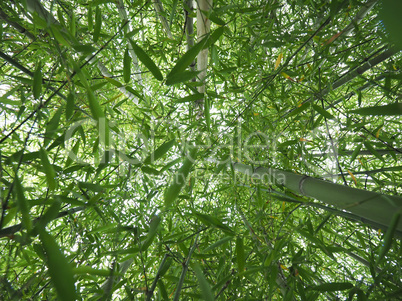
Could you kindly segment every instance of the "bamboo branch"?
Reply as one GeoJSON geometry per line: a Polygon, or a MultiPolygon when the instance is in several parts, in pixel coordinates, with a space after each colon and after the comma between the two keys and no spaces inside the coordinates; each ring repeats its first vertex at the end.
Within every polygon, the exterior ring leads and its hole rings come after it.
{"type": "Polygon", "coordinates": [[[158,281],[164,268],[164,266],[169,255],[167,254],[165,254],[157,272],[157,273],[149,291],[147,293],[147,299],[145,300],[149,301],[152,299],[153,293],[156,287],[158,281]]]}
{"type": "Polygon", "coordinates": [[[194,243],[190,250],[188,255],[184,263],[183,264],[183,269],[178,283],[176,289],[173,301],[177,301],[179,300],[182,287],[182,286],[184,282],[187,271],[189,267],[189,264],[192,254],[197,246],[198,234],[195,239],[194,243]]]}

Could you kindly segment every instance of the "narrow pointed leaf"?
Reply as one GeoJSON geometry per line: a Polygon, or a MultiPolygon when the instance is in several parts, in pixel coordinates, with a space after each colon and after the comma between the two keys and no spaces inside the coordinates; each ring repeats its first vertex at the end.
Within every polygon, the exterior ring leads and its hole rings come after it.
{"type": "Polygon", "coordinates": [[[237,260],[238,272],[240,273],[244,271],[245,262],[244,243],[243,238],[239,236],[238,236],[236,240],[236,252],[237,260]]]}
{"type": "Polygon", "coordinates": [[[102,18],[101,11],[99,7],[99,6],[96,7],[95,16],[95,23],[93,37],[93,41],[96,43],[98,41],[100,34],[102,23],[102,18]]]}
{"type": "Polygon", "coordinates": [[[313,104],[312,105],[313,109],[323,116],[328,119],[334,119],[336,118],[327,111],[321,107],[317,105],[313,104]]]}
{"type": "Polygon", "coordinates": [[[44,146],[47,146],[50,142],[55,133],[59,126],[60,120],[62,113],[63,107],[60,107],[56,112],[52,118],[49,122],[46,127],[45,138],[44,142],[44,146]]]}
{"type": "Polygon", "coordinates": [[[41,67],[41,63],[38,63],[34,73],[33,86],[33,95],[35,99],[39,99],[41,95],[42,89],[42,78],[41,67]]]}
{"type": "Polygon", "coordinates": [[[42,164],[42,166],[46,175],[47,182],[48,184],[49,190],[53,191],[56,187],[56,175],[52,165],[50,164],[47,153],[43,148],[40,148],[40,156],[42,164]]]}
{"type": "Polygon", "coordinates": [[[365,141],[363,142],[368,151],[370,151],[370,153],[371,153],[376,157],[382,161],[384,161],[384,158],[377,152],[369,141],[365,141]]]}
{"type": "Polygon", "coordinates": [[[202,253],[205,253],[214,249],[232,240],[233,238],[233,236],[227,236],[223,238],[209,246],[203,250],[202,249],[202,253]]]}
{"type": "Polygon", "coordinates": [[[377,106],[361,108],[349,111],[349,113],[353,113],[361,115],[366,115],[385,116],[389,116],[402,115],[402,103],[395,103],[391,104],[382,106],[377,106]]]}
{"type": "Polygon", "coordinates": [[[205,300],[210,301],[215,299],[215,298],[210,285],[205,277],[205,276],[199,264],[197,263],[196,263],[192,265],[197,278],[200,288],[202,296],[202,299],[205,300]]]}
{"type": "Polygon", "coordinates": [[[46,255],[46,262],[50,276],[57,293],[59,300],[66,301],[72,301],[77,300],[78,297],[76,292],[72,269],[68,261],[60,249],[54,238],[44,230],[39,231],[39,237],[46,255]]]}
{"type": "Polygon", "coordinates": [[[186,70],[186,69],[194,60],[197,56],[199,52],[203,49],[204,45],[206,42],[208,37],[207,37],[202,40],[196,44],[186,52],[183,56],[178,59],[175,65],[167,76],[167,80],[173,76],[186,70]]]}
{"type": "Polygon", "coordinates": [[[380,249],[380,253],[378,258],[377,259],[377,264],[380,263],[385,256],[389,250],[392,244],[392,240],[397,226],[400,218],[401,213],[397,211],[393,216],[390,224],[385,235],[384,236],[382,248],[380,249]]]}
{"type": "Polygon", "coordinates": [[[353,288],[353,284],[346,282],[343,282],[339,283],[326,283],[321,285],[313,286],[311,288],[312,290],[323,291],[331,292],[334,291],[340,291],[347,290],[353,288]]]}
{"type": "Polygon", "coordinates": [[[160,146],[151,154],[144,160],[144,164],[152,164],[156,161],[162,157],[175,145],[176,141],[175,137],[174,139],[164,143],[160,146]]]}
{"type": "Polygon", "coordinates": [[[185,159],[181,168],[177,171],[173,177],[170,186],[165,190],[164,197],[164,202],[166,207],[170,207],[177,198],[181,190],[184,186],[186,182],[187,177],[194,163],[197,152],[197,148],[193,148],[185,159]]]}
{"type": "Polygon", "coordinates": [[[166,79],[166,85],[171,85],[175,84],[189,81],[196,77],[200,72],[201,71],[185,71],[183,72],[174,74],[166,79]]]}
{"type": "Polygon", "coordinates": [[[136,54],[138,58],[150,71],[157,80],[161,81],[163,80],[163,76],[160,71],[159,69],[152,60],[141,47],[138,46],[135,42],[130,39],[129,39],[134,51],[136,54]]]}
{"type": "Polygon", "coordinates": [[[123,69],[123,75],[125,84],[130,82],[131,72],[131,60],[132,60],[129,54],[129,52],[127,48],[126,49],[124,54],[123,69]]]}
{"type": "Polygon", "coordinates": [[[78,267],[77,267],[72,270],[73,274],[78,275],[88,274],[90,275],[103,276],[105,277],[110,276],[111,272],[110,270],[102,269],[96,269],[89,266],[80,266],[78,267]]]}
{"type": "Polygon", "coordinates": [[[21,213],[22,219],[21,217],[23,227],[29,232],[32,230],[32,221],[29,213],[30,209],[29,203],[28,202],[25,196],[24,189],[18,176],[16,176],[15,179],[14,189],[16,190],[16,195],[18,207],[21,213]]]}

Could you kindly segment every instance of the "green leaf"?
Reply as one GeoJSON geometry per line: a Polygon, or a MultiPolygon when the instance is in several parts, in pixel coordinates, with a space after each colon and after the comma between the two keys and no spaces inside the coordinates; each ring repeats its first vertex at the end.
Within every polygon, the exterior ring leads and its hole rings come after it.
{"type": "Polygon", "coordinates": [[[197,153],[197,148],[192,148],[189,153],[185,159],[181,168],[177,171],[173,177],[170,185],[165,191],[164,195],[164,199],[165,207],[170,207],[177,198],[181,190],[184,186],[186,182],[187,177],[192,167],[195,162],[195,160],[197,153]]]}
{"type": "Polygon", "coordinates": [[[156,161],[162,157],[175,145],[176,141],[175,137],[174,139],[164,143],[160,146],[151,154],[144,160],[144,164],[152,164],[156,161]]]}
{"type": "Polygon", "coordinates": [[[215,297],[210,286],[210,285],[205,277],[203,272],[199,264],[198,263],[194,263],[192,266],[197,278],[200,288],[202,296],[202,299],[209,301],[213,300],[216,298],[215,297]]]}
{"type": "Polygon", "coordinates": [[[33,86],[33,95],[35,99],[39,99],[41,95],[42,89],[42,77],[41,68],[41,64],[40,61],[37,65],[37,66],[34,73],[33,86]]]}
{"type": "Polygon", "coordinates": [[[212,250],[232,240],[233,238],[233,236],[226,236],[213,244],[204,249],[201,253],[207,253],[207,252],[212,250]]]}
{"type": "Polygon", "coordinates": [[[210,130],[210,125],[211,121],[210,116],[210,99],[208,98],[207,97],[204,101],[204,113],[207,129],[209,132],[210,130]]]}
{"type": "Polygon", "coordinates": [[[35,234],[39,234],[40,232],[45,230],[46,225],[57,217],[61,206],[61,202],[59,200],[55,199],[52,204],[43,215],[36,224],[33,231],[35,234]]]}
{"type": "Polygon", "coordinates": [[[98,276],[103,276],[105,277],[110,276],[111,272],[110,270],[102,269],[96,269],[89,266],[81,266],[77,267],[72,270],[73,274],[77,275],[81,275],[86,274],[98,276]]]}
{"type": "Polygon", "coordinates": [[[207,48],[211,46],[221,37],[225,30],[225,27],[218,27],[209,37],[204,46],[203,49],[207,48]]]}
{"type": "Polygon", "coordinates": [[[54,170],[52,165],[50,164],[47,153],[43,148],[40,148],[39,153],[40,151],[40,156],[43,168],[46,175],[46,177],[48,185],[50,191],[53,191],[56,187],[56,174],[54,170]]]}
{"type": "Polygon", "coordinates": [[[191,102],[202,99],[204,96],[204,94],[202,93],[195,93],[197,94],[190,95],[174,101],[176,102],[174,103],[182,103],[191,102]]]}
{"type": "Polygon", "coordinates": [[[16,201],[18,205],[19,210],[21,211],[22,219],[22,225],[29,233],[32,229],[32,221],[29,213],[30,209],[30,207],[24,193],[24,189],[22,185],[18,176],[16,174],[14,182],[14,188],[16,192],[16,196],[17,200],[16,201]]]}
{"type": "Polygon", "coordinates": [[[196,77],[200,72],[201,71],[184,71],[180,73],[177,73],[166,78],[166,85],[171,85],[175,84],[189,81],[196,77]]]}
{"type": "Polygon", "coordinates": [[[122,87],[124,85],[121,83],[117,80],[113,78],[105,77],[104,77],[107,81],[118,88],[122,87]]]}
{"type": "Polygon", "coordinates": [[[168,75],[166,81],[167,81],[173,76],[179,73],[181,73],[185,71],[188,66],[192,63],[197,56],[198,54],[203,48],[208,38],[209,37],[206,37],[191,48],[180,58],[179,58],[169,74],[168,75]]]}
{"type": "Polygon", "coordinates": [[[371,153],[376,157],[382,161],[384,161],[384,158],[377,152],[369,141],[365,141],[363,142],[365,146],[370,152],[371,153]]]}
{"type": "Polygon", "coordinates": [[[98,184],[86,182],[79,182],[78,185],[81,188],[90,190],[96,192],[102,192],[104,188],[100,185],[98,184]]]}
{"type": "Polygon", "coordinates": [[[59,300],[66,301],[71,301],[79,299],[76,292],[72,269],[69,263],[57,244],[54,238],[44,230],[39,231],[39,237],[46,255],[46,261],[51,279],[56,290],[59,300]]]}
{"type": "Polygon", "coordinates": [[[158,68],[149,56],[145,53],[143,49],[138,46],[135,42],[130,39],[129,39],[134,51],[136,54],[139,60],[147,67],[157,80],[161,81],[163,80],[163,76],[158,68]]]}
{"type": "Polygon", "coordinates": [[[237,260],[238,272],[240,273],[244,271],[245,262],[245,258],[244,247],[243,237],[239,236],[238,236],[236,240],[236,254],[237,260]]]}
{"type": "Polygon", "coordinates": [[[399,212],[398,212],[394,214],[392,218],[389,226],[383,240],[383,244],[376,262],[377,264],[380,263],[385,256],[389,250],[392,244],[392,240],[396,229],[398,225],[401,213],[399,212]]]}
{"type": "Polygon", "coordinates": [[[360,144],[362,143],[358,144],[352,154],[350,161],[350,163],[354,161],[359,153],[360,153],[361,147],[362,149],[362,144],[360,144]]]}
{"type": "Polygon", "coordinates": [[[80,52],[84,54],[90,54],[97,51],[97,49],[91,45],[88,44],[86,45],[77,44],[72,46],[77,52],[80,52]]]}
{"type": "Polygon", "coordinates": [[[217,217],[197,212],[194,211],[193,214],[202,222],[206,225],[208,226],[212,225],[212,226],[217,228],[220,229],[226,233],[233,234],[233,231],[226,225],[221,222],[217,217]]]}
{"type": "Polygon", "coordinates": [[[402,115],[402,103],[394,103],[389,105],[381,106],[377,106],[361,108],[349,111],[348,113],[353,113],[361,115],[365,115],[386,116],[391,116],[402,115]]]}
{"type": "Polygon", "coordinates": [[[95,16],[95,25],[94,27],[93,40],[95,44],[98,41],[100,34],[102,23],[102,18],[101,11],[99,6],[96,7],[95,16]]]}
{"type": "Polygon", "coordinates": [[[47,125],[46,128],[44,143],[45,148],[48,144],[49,144],[60,124],[60,120],[62,113],[63,107],[60,107],[56,112],[52,118],[47,125]]]}
{"type": "Polygon", "coordinates": [[[317,105],[313,104],[312,105],[313,109],[323,116],[328,119],[335,119],[335,117],[328,112],[323,108],[317,105]]]}
{"type": "Polygon", "coordinates": [[[123,64],[123,73],[124,81],[126,84],[130,82],[131,72],[131,62],[132,60],[129,54],[129,52],[127,48],[125,50],[123,64]]]}
{"type": "Polygon", "coordinates": [[[151,220],[149,229],[147,237],[143,242],[140,247],[140,251],[146,251],[153,241],[156,235],[158,229],[161,222],[161,217],[157,215],[154,215],[151,220]]]}
{"type": "MultiPolygon", "coordinates": [[[[67,97],[66,104],[66,108],[65,112],[66,120],[69,120],[71,117],[73,113],[75,104],[75,96],[74,94],[70,92],[67,97]]],[[[45,147],[47,144],[46,142],[45,147]]]]}
{"type": "Polygon", "coordinates": [[[320,291],[325,291],[329,292],[336,291],[340,291],[347,290],[353,288],[353,284],[346,282],[341,282],[339,283],[327,283],[320,285],[315,286],[311,286],[310,289],[320,291]]]}

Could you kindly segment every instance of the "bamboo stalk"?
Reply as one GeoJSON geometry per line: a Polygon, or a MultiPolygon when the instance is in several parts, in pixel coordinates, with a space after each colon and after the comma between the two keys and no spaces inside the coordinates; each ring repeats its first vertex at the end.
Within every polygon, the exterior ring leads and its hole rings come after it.
{"type": "Polygon", "coordinates": [[[23,34],[27,37],[32,40],[35,40],[35,36],[24,27],[19,24],[16,22],[10,20],[8,15],[2,10],[0,8],[0,19],[4,20],[7,23],[11,26],[15,28],[17,31],[23,34]]]}
{"type": "Polygon", "coordinates": [[[165,16],[164,15],[164,11],[162,2],[159,0],[153,0],[154,7],[161,22],[162,26],[164,29],[167,35],[170,39],[174,39],[173,38],[169,25],[169,24],[165,16]]]}
{"type": "MultiPolygon", "coordinates": [[[[402,198],[398,196],[392,196],[354,188],[333,183],[303,175],[296,174],[291,172],[262,167],[254,168],[248,165],[237,163],[233,163],[233,168],[249,177],[256,178],[283,186],[297,193],[305,196],[314,198],[324,203],[329,204],[350,212],[370,221],[372,221],[387,228],[394,213],[402,208],[402,198]]],[[[397,224],[397,230],[402,231],[402,220],[397,224]]]]}
{"type": "MultiPolygon", "coordinates": [[[[205,36],[209,34],[210,30],[210,21],[205,13],[211,10],[213,5],[213,0],[198,0],[197,15],[197,38],[200,42],[205,36]]],[[[204,81],[207,74],[208,58],[208,47],[199,52],[197,59],[197,71],[201,72],[198,74],[199,82],[203,84],[198,87],[198,92],[204,94],[205,92],[205,85],[204,81]]],[[[199,98],[195,104],[202,113],[204,100],[199,98]]]]}

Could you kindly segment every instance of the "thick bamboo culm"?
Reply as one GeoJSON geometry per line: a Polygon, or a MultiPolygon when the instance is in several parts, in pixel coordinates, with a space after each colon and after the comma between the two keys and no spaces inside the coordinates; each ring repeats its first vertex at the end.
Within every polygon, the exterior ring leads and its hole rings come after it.
{"type": "MultiPolygon", "coordinates": [[[[283,171],[271,168],[260,167],[254,168],[251,166],[239,163],[234,163],[233,166],[235,170],[254,178],[276,183],[285,187],[300,195],[314,198],[322,202],[350,212],[381,225],[386,229],[389,225],[393,215],[402,209],[402,198],[398,196],[394,196],[386,195],[370,191],[353,188],[346,186],[333,183],[319,179],[286,171],[283,171]]],[[[402,231],[402,220],[400,220],[396,228],[398,231],[402,231]]]]}

